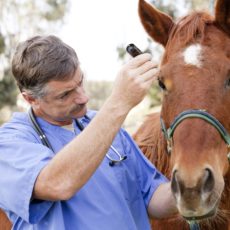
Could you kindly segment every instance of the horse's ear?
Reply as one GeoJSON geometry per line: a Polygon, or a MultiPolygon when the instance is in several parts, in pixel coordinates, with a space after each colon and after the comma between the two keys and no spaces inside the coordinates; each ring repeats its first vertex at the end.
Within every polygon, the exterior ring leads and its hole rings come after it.
{"type": "Polygon", "coordinates": [[[230,1],[228,0],[217,0],[215,11],[215,20],[220,27],[227,33],[230,35],[230,1]]]}
{"type": "Polygon", "coordinates": [[[143,0],[139,0],[139,5],[138,9],[140,18],[143,25],[146,31],[150,36],[152,38],[157,42],[163,45],[164,46],[166,46],[168,39],[170,30],[174,24],[172,18],[169,16],[158,10],[148,3],[143,0]]]}

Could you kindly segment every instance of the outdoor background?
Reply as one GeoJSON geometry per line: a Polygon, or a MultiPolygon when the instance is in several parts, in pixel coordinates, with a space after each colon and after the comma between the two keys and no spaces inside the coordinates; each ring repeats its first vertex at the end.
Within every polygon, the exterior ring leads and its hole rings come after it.
{"type": "MultiPolygon", "coordinates": [[[[85,88],[91,99],[88,108],[99,110],[101,106],[112,90],[113,82],[120,67],[125,62],[130,58],[125,51],[125,47],[130,43],[134,43],[143,51],[151,52],[155,61],[159,63],[163,48],[149,39],[139,20],[137,10],[138,0],[100,0],[96,1],[82,0],[0,0],[0,124],[7,122],[14,111],[26,111],[28,106],[21,97],[12,77],[10,66],[12,54],[18,42],[22,41],[34,35],[46,35],[53,34],[58,36],[75,49],[79,57],[81,64],[86,76],[85,88]]],[[[214,0],[158,0],[148,2],[153,3],[156,7],[171,15],[175,20],[193,10],[200,10],[202,9],[213,12],[214,0]]],[[[132,134],[141,123],[146,115],[152,111],[160,109],[161,93],[155,83],[144,101],[131,111],[123,126],[132,134]]]]}

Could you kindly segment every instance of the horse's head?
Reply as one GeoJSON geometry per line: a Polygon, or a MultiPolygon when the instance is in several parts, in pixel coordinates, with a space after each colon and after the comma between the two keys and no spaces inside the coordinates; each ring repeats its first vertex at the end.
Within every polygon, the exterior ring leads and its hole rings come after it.
{"type": "Polygon", "coordinates": [[[156,41],[165,47],[165,52],[159,70],[159,84],[163,91],[163,98],[161,116],[167,130],[178,115],[179,116],[169,136],[172,147],[170,163],[171,167],[172,183],[172,190],[174,194],[179,212],[188,219],[200,219],[210,216],[214,214],[218,205],[224,186],[224,177],[228,172],[229,168],[229,164],[227,156],[229,150],[227,142],[230,141],[224,137],[225,133],[225,129],[230,133],[230,12],[230,0],[218,0],[216,6],[215,17],[203,12],[195,12],[183,18],[176,23],[167,15],[161,12],[143,0],[139,0],[139,14],[143,25],[149,35],[156,41]],[[187,110],[196,110],[186,114],[181,113],[187,110]]]}

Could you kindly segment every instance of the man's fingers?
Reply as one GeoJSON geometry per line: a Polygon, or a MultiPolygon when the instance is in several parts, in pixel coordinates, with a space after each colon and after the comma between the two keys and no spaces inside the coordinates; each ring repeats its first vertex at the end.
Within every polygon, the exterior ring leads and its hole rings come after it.
{"type": "Polygon", "coordinates": [[[142,65],[148,61],[150,61],[152,58],[151,54],[147,53],[142,53],[144,54],[141,54],[137,56],[131,60],[130,59],[129,65],[134,68],[136,68],[142,65]]]}
{"type": "Polygon", "coordinates": [[[157,68],[157,64],[151,61],[147,61],[147,62],[140,66],[136,69],[136,74],[142,75],[151,70],[154,69],[154,72],[157,68]]]}
{"type": "Polygon", "coordinates": [[[158,68],[152,68],[142,74],[141,75],[140,74],[138,78],[142,81],[145,82],[143,81],[148,81],[150,80],[155,81],[157,78],[159,72],[158,68]]]}

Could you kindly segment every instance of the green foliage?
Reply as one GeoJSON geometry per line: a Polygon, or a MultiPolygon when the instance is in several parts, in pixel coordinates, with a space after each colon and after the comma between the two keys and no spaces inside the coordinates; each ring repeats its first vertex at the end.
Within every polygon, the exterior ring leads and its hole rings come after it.
{"type": "Polygon", "coordinates": [[[15,105],[16,103],[17,96],[19,92],[16,86],[15,80],[14,80],[12,75],[9,69],[6,69],[5,72],[4,77],[0,82],[0,108],[7,104],[8,105],[15,105]]]}
{"type": "Polygon", "coordinates": [[[214,1],[210,0],[186,0],[186,3],[189,9],[198,10],[204,9],[209,10],[210,7],[214,8],[214,1]]]}
{"type": "MultiPolygon", "coordinates": [[[[215,0],[185,0],[184,2],[180,2],[180,3],[176,0],[175,1],[163,0],[152,0],[151,3],[157,8],[163,12],[168,14],[169,15],[174,19],[181,15],[180,9],[178,8],[184,7],[184,11],[197,10],[209,10],[210,6],[213,4],[215,0]],[[181,3],[183,3],[183,6],[181,6],[181,3]]],[[[214,7],[213,5],[212,7],[214,7]]]]}
{"type": "Polygon", "coordinates": [[[47,0],[47,4],[49,5],[49,11],[43,14],[45,19],[46,18],[49,21],[55,21],[60,19],[63,18],[67,9],[66,0],[47,0]]]}
{"type": "Polygon", "coordinates": [[[123,44],[117,47],[118,58],[120,59],[124,59],[126,55],[126,49],[123,44]]]}
{"type": "Polygon", "coordinates": [[[60,23],[68,9],[68,0],[42,0],[44,1],[36,0],[33,1],[29,0],[0,0],[0,70],[0,109],[6,105],[14,105],[16,102],[16,98],[18,91],[13,79],[10,69],[12,53],[16,46],[19,41],[34,35],[38,34],[42,34],[47,30],[49,34],[56,31],[59,26],[60,28],[60,23]]]}
{"type": "Polygon", "coordinates": [[[5,49],[5,45],[4,38],[1,33],[0,35],[0,54],[4,53],[5,49]]]}
{"type": "Polygon", "coordinates": [[[175,4],[176,1],[172,1],[168,2],[170,1],[161,0],[157,0],[157,1],[154,0],[150,2],[158,9],[163,12],[168,14],[169,15],[173,18],[175,18],[178,13],[179,10],[177,8],[175,4]]]}
{"type": "Polygon", "coordinates": [[[113,83],[112,82],[104,81],[87,81],[85,87],[86,92],[90,99],[88,105],[89,108],[94,110],[98,110],[102,106],[106,99],[111,93],[113,85],[113,83]]]}
{"type": "Polygon", "coordinates": [[[151,99],[150,108],[160,105],[161,103],[162,94],[159,85],[158,87],[158,82],[154,83],[150,90],[148,95],[151,99]]]}

